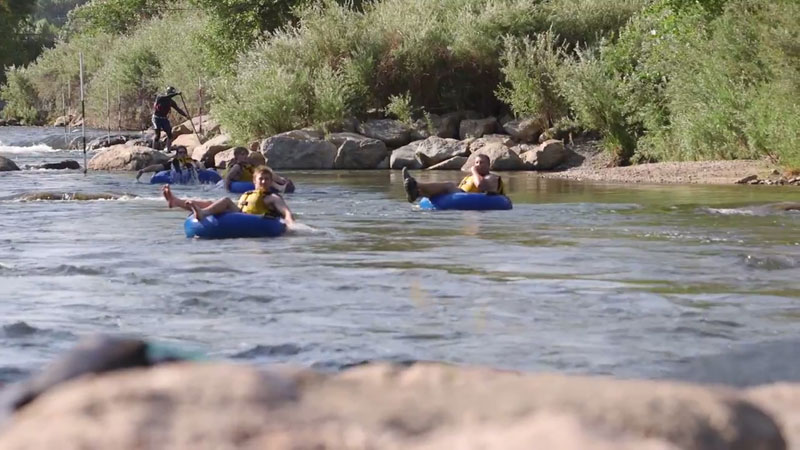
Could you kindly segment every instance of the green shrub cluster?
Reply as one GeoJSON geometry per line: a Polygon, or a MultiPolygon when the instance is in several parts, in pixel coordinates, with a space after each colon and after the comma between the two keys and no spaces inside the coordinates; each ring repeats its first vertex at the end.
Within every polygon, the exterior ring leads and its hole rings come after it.
{"type": "Polygon", "coordinates": [[[206,97],[223,126],[242,142],[299,127],[383,114],[408,122],[430,114],[471,108],[485,114],[538,117],[554,128],[598,132],[618,164],[641,161],[771,157],[789,166],[800,167],[800,101],[800,3],[793,0],[510,0],[315,0],[113,0],[87,3],[71,14],[72,33],[26,68],[11,68],[0,95],[8,104],[5,113],[30,120],[62,114],[67,97],[77,106],[77,53],[85,53],[89,123],[106,123],[106,93],[110,94],[111,117],[121,114],[124,127],[147,126],[153,94],[170,84],[185,92],[191,111],[197,111],[199,88],[209,85],[206,97]]]}
{"type": "MultiPolygon", "coordinates": [[[[328,0],[314,3],[296,11],[297,22],[274,32],[242,56],[232,72],[220,78],[216,84],[214,112],[227,129],[242,139],[263,136],[314,123],[340,120],[347,116],[363,116],[372,111],[407,104],[409,109],[436,112],[468,108],[496,114],[504,107],[494,93],[503,75],[501,60],[505,42],[511,37],[535,36],[551,29],[553,34],[561,37],[559,42],[572,48],[594,44],[604,37],[610,37],[640,9],[646,4],[646,0],[553,0],[544,2],[535,0],[389,0],[363,4],[359,10],[328,0]]],[[[502,95],[513,95],[512,90],[504,89],[502,95]]]]}

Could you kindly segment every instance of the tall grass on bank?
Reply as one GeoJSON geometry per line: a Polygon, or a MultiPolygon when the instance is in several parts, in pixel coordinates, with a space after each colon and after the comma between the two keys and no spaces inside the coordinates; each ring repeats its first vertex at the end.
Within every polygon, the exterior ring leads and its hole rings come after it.
{"type": "Polygon", "coordinates": [[[593,58],[570,63],[572,69],[561,72],[561,84],[573,113],[586,128],[601,130],[606,143],[623,164],[628,156],[637,161],[724,159],[771,157],[787,165],[797,165],[800,136],[796,133],[798,80],[800,72],[800,54],[797,43],[800,32],[800,5],[788,0],[769,3],[752,0],[716,1],[710,8],[699,3],[664,0],[657,1],[637,15],[621,32],[618,40],[603,43],[593,58]],[[591,80],[596,84],[588,89],[575,88],[591,80]]]}
{"type": "Polygon", "coordinates": [[[413,110],[435,112],[469,108],[493,115],[508,109],[494,94],[502,78],[501,61],[506,36],[523,38],[552,30],[568,46],[592,45],[604,37],[613,36],[630,17],[645,4],[647,0],[553,0],[545,2],[534,0],[385,0],[364,5],[361,13],[331,1],[317,2],[299,11],[297,24],[276,32],[241,57],[233,73],[218,79],[214,112],[226,128],[241,139],[265,136],[294,127],[341,119],[347,116],[365,116],[370,110],[384,110],[396,96],[408,96],[413,110]]]}
{"type": "Polygon", "coordinates": [[[190,112],[197,113],[199,105],[198,89],[203,84],[209,84],[212,75],[199,56],[203,29],[208,18],[201,14],[179,12],[147,21],[132,34],[120,37],[100,68],[93,74],[88,89],[88,106],[87,116],[93,121],[104,124],[107,109],[106,94],[110,97],[110,109],[114,124],[118,115],[118,104],[122,107],[121,113],[124,128],[137,128],[149,126],[152,105],[155,94],[164,90],[166,86],[174,86],[183,93],[190,112]]]}
{"type": "Polygon", "coordinates": [[[14,107],[4,109],[4,114],[39,119],[50,119],[63,114],[65,99],[75,113],[79,104],[79,52],[84,54],[87,112],[87,122],[97,126],[106,126],[109,110],[115,127],[119,115],[123,128],[139,128],[148,126],[150,111],[155,94],[171,84],[183,92],[190,111],[197,113],[199,105],[198,90],[202,84],[208,90],[213,76],[200,56],[203,33],[209,19],[201,13],[179,11],[145,21],[131,34],[116,35],[100,32],[77,34],[46,51],[26,69],[15,69],[14,75],[0,93],[0,97],[14,107]]]}

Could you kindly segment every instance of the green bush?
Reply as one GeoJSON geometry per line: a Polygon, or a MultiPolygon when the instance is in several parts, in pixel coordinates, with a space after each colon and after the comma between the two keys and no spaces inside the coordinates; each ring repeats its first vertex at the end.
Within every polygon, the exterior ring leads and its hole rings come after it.
{"type": "Polygon", "coordinates": [[[790,147],[798,138],[785,130],[797,111],[793,104],[776,97],[776,92],[790,92],[800,65],[797,40],[790,37],[800,24],[800,5],[789,1],[767,4],[751,0],[729,1],[721,14],[712,15],[698,7],[669,12],[670,33],[661,34],[664,28],[659,28],[648,53],[630,72],[629,79],[643,81],[639,85],[649,86],[657,95],[645,97],[635,105],[645,130],[637,151],[644,159],[679,160],[757,158],[768,154],[787,162],[796,157],[790,147]],[[647,102],[663,105],[658,114],[651,114],[642,106],[647,102]]]}
{"type": "Polygon", "coordinates": [[[199,111],[199,87],[210,83],[211,73],[199,56],[202,32],[208,20],[204,14],[178,12],[149,20],[141,26],[133,34],[119,38],[113,51],[91,82],[89,90],[90,118],[100,125],[105,125],[106,109],[106,93],[111,95],[111,115],[115,124],[121,98],[123,126],[131,128],[149,127],[152,103],[157,93],[162,92],[166,86],[173,86],[183,93],[191,116],[199,111]]]}
{"type": "Polygon", "coordinates": [[[413,107],[412,107],[410,94],[406,93],[405,94],[393,95],[389,97],[389,102],[385,109],[387,114],[406,124],[411,124],[412,122],[413,107]]]}
{"type": "MultiPolygon", "coordinates": [[[[304,125],[343,115],[365,116],[369,110],[380,110],[401,96],[410,110],[443,111],[469,108],[493,115],[504,107],[494,93],[502,77],[501,64],[505,34],[521,39],[547,31],[555,17],[573,47],[583,42],[594,42],[602,36],[611,36],[646,0],[626,0],[616,8],[611,0],[590,0],[592,6],[583,10],[577,6],[577,0],[555,0],[548,2],[533,0],[388,0],[363,4],[362,10],[353,10],[332,0],[324,0],[296,10],[297,23],[273,33],[241,58],[233,71],[219,79],[215,107],[224,126],[231,130],[285,131],[282,127],[304,125]],[[253,94],[269,104],[280,104],[279,89],[272,94],[251,81],[269,82],[277,77],[276,82],[298,86],[306,95],[293,95],[285,110],[299,115],[292,117],[268,117],[236,113],[237,104],[253,94]],[[330,90],[330,79],[341,80],[342,89],[330,90]],[[317,84],[328,87],[321,91],[317,84]],[[286,77],[298,77],[290,82],[286,77]],[[572,8],[564,12],[562,6],[572,8]]],[[[563,106],[547,104],[548,111],[553,117],[562,114],[563,106]]],[[[268,107],[263,110],[284,114],[279,108],[268,107]]]]}
{"type": "Polygon", "coordinates": [[[12,66],[6,72],[7,79],[5,84],[0,89],[0,98],[6,102],[6,104],[2,111],[4,118],[9,119],[18,119],[30,124],[36,124],[39,120],[39,115],[37,107],[37,99],[35,90],[29,79],[25,69],[12,66]]]}
{"type": "Polygon", "coordinates": [[[626,104],[626,100],[622,92],[622,81],[606,71],[601,60],[595,53],[587,51],[577,51],[577,59],[566,62],[557,75],[559,87],[565,97],[568,101],[580,125],[586,128],[600,131],[603,135],[604,147],[614,155],[616,165],[628,164],[636,148],[636,137],[630,122],[630,112],[626,104]]]}
{"type": "Polygon", "coordinates": [[[542,117],[551,126],[566,115],[569,110],[557,84],[557,74],[560,66],[565,58],[565,48],[556,44],[556,36],[549,30],[532,40],[527,37],[520,39],[510,37],[506,39],[503,53],[500,60],[502,64],[501,70],[506,82],[496,90],[497,97],[510,106],[515,115],[519,117],[542,117]]]}

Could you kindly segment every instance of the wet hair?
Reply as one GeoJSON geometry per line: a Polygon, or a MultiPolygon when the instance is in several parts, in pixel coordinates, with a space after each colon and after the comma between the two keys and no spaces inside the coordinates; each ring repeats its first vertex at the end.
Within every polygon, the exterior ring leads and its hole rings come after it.
{"type": "Polygon", "coordinates": [[[182,151],[188,154],[188,150],[187,147],[183,146],[175,146],[174,149],[176,154],[180,151],[182,151]]]}
{"type": "Polygon", "coordinates": [[[484,159],[485,159],[487,163],[491,164],[491,160],[489,156],[485,154],[478,154],[476,158],[479,159],[483,158],[484,159]]]}
{"type": "Polygon", "coordinates": [[[243,147],[235,147],[233,150],[234,157],[235,156],[240,154],[249,155],[249,151],[247,148],[243,147]]]}
{"type": "Polygon", "coordinates": [[[274,180],[274,173],[272,169],[267,166],[262,165],[255,168],[253,172],[253,176],[254,180],[262,173],[266,173],[269,174],[270,178],[274,180]]]}

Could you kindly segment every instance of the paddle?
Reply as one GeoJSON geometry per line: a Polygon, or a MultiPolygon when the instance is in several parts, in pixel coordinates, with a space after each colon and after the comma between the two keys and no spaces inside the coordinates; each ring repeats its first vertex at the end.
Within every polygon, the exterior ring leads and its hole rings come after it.
{"type": "MultiPolygon", "coordinates": [[[[190,123],[193,131],[200,144],[203,144],[202,140],[198,134],[196,129],[192,118],[190,116],[189,121],[190,123]]],[[[189,111],[182,93],[177,94],[180,96],[184,109],[189,116],[189,111]]]]}

